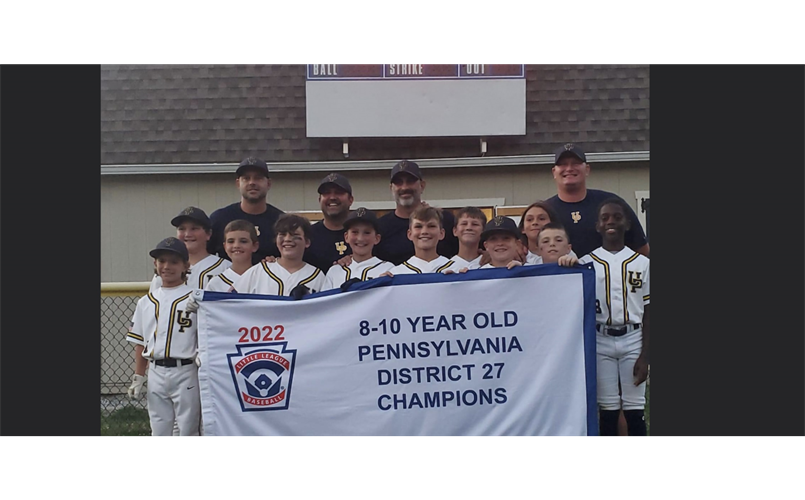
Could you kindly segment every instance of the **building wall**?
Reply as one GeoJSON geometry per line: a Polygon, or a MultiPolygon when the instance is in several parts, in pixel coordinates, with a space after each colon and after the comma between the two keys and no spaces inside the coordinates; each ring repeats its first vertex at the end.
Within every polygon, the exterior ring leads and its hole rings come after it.
{"type": "MultiPolygon", "coordinates": [[[[172,175],[101,176],[101,282],[148,281],[153,274],[153,264],[147,252],[160,240],[176,233],[169,221],[184,208],[191,205],[201,208],[210,214],[217,208],[239,201],[234,174],[172,175]]],[[[536,200],[548,198],[556,193],[550,165],[531,166],[429,169],[424,171],[426,182],[424,200],[503,198],[503,205],[527,205],[536,200]]],[[[268,198],[270,203],[287,212],[319,210],[317,187],[327,172],[272,172],[273,185],[268,198]]],[[[649,191],[649,162],[630,162],[610,164],[592,164],[588,187],[610,191],[620,195],[638,212],[634,191],[649,191]]],[[[389,170],[343,172],[350,178],[356,202],[390,202],[389,179],[389,170]]]]}

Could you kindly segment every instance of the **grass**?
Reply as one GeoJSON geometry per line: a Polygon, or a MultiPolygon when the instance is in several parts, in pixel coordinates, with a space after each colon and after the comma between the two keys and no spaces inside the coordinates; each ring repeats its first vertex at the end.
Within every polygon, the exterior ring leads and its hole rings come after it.
{"type": "Polygon", "coordinates": [[[650,436],[650,385],[646,383],[646,400],[645,415],[647,431],[647,435],[650,436]]]}
{"type": "Polygon", "coordinates": [[[151,435],[151,430],[147,410],[128,406],[116,411],[106,416],[101,411],[101,436],[147,436],[151,435]]]}

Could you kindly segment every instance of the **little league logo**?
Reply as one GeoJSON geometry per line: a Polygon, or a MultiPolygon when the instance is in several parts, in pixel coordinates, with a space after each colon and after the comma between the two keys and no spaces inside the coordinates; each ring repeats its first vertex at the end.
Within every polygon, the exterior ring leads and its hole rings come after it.
{"type": "Polygon", "coordinates": [[[295,362],[296,350],[286,350],[287,342],[272,342],[259,344],[241,345],[236,346],[238,352],[227,356],[237,395],[243,411],[288,410],[295,362]]]}

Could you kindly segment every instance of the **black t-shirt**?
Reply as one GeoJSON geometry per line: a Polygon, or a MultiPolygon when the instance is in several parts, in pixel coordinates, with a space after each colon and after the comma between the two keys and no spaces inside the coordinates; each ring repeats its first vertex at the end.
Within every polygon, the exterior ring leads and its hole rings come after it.
{"type": "MultiPolygon", "coordinates": [[[[413,242],[408,239],[407,232],[409,225],[409,219],[404,219],[397,216],[393,210],[377,220],[381,235],[381,243],[374,248],[373,255],[383,260],[388,261],[398,265],[413,256],[415,252],[413,242]]],[[[453,229],[455,225],[455,218],[452,212],[448,210],[443,210],[443,223],[445,231],[445,238],[438,243],[437,250],[438,254],[450,258],[458,253],[458,240],[453,234],[453,229]]]]}
{"type": "Polygon", "coordinates": [[[208,245],[208,252],[229,259],[224,249],[223,240],[223,231],[229,222],[240,219],[246,220],[255,225],[258,233],[259,249],[253,254],[252,263],[256,264],[269,255],[279,257],[280,253],[276,245],[276,237],[273,228],[277,220],[284,212],[269,204],[266,205],[266,211],[259,215],[247,214],[241,209],[240,202],[219,209],[213,212],[210,217],[213,233],[208,245]]]}
{"type": "MultiPolygon", "coordinates": [[[[581,258],[602,245],[602,238],[595,228],[597,216],[597,210],[600,204],[607,199],[621,197],[609,192],[592,189],[588,189],[584,200],[570,203],[562,201],[557,194],[545,201],[556,211],[562,225],[566,228],[573,251],[581,258]]],[[[635,213],[630,206],[628,216],[631,221],[631,229],[625,233],[625,245],[636,251],[647,243],[643,229],[635,213]]]]}
{"type": "Polygon", "coordinates": [[[344,235],[346,230],[342,228],[338,230],[330,230],[325,226],[323,220],[317,223],[312,225],[310,235],[311,245],[306,250],[303,259],[306,262],[320,269],[326,273],[334,262],[351,253],[351,249],[345,241],[344,235]]]}

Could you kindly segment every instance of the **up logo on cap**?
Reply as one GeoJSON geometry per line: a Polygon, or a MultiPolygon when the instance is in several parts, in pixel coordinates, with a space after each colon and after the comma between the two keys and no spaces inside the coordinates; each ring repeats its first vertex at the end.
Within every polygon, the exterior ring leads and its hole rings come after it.
{"type": "Polygon", "coordinates": [[[329,182],[334,182],[337,180],[337,176],[335,173],[331,173],[326,177],[326,181],[329,182]]]}
{"type": "Polygon", "coordinates": [[[245,159],[243,163],[244,163],[247,165],[255,165],[259,163],[259,159],[253,157],[249,157],[245,159]]]}
{"type": "Polygon", "coordinates": [[[193,215],[195,211],[195,208],[193,207],[187,207],[179,214],[182,215],[193,215]]]}
{"type": "Polygon", "coordinates": [[[572,143],[568,143],[564,145],[565,150],[569,150],[573,149],[574,145],[572,143]]]}
{"type": "Polygon", "coordinates": [[[364,217],[366,214],[366,209],[363,207],[361,207],[357,209],[356,214],[357,217],[364,217]]]}
{"type": "Polygon", "coordinates": [[[494,225],[499,227],[500,226],[503,224],[504,220],[503,216],[496,216],[492,221],[494,225]]]}

